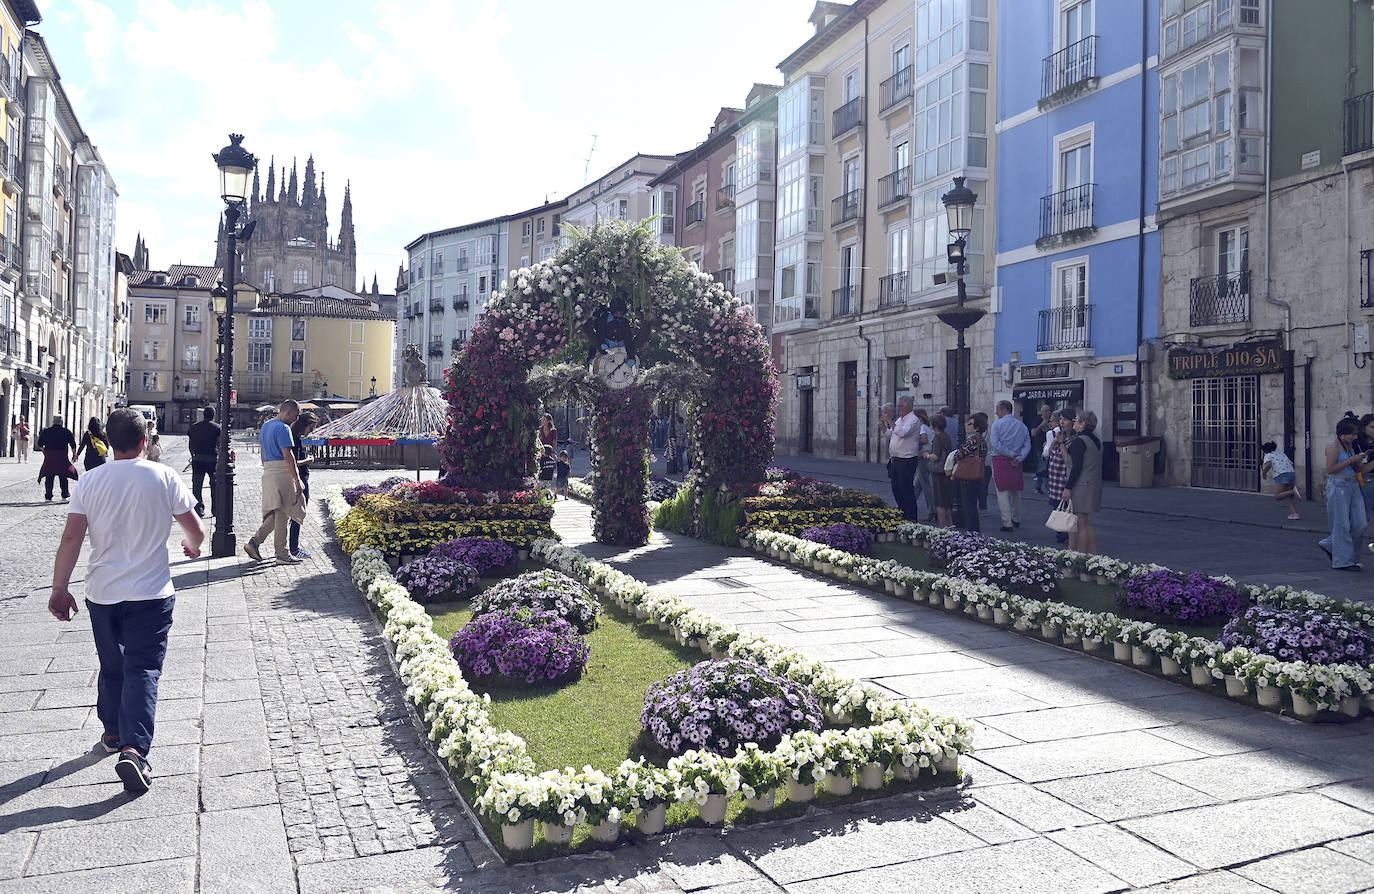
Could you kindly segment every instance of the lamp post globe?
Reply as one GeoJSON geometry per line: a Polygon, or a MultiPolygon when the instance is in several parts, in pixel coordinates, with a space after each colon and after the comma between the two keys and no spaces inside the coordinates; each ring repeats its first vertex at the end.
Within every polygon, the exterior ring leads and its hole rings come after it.
{"type": "Polygon", "coordinates": [[[965,185],[965,177],[954,177],[954,189],[942,195],[941,200],[946,209],[948,228],[951,238],[958,242],[964,242],[972,231],[973,212],[978,196],[965,185]]]}
{"type": "Polygon", "coordinates": [[[221,197],[227,205],[240,205],[246,201],[251,177],[257,165],[257,158],[241,146],[244,137],[240,134],[229,134],[231,143],[212,156],[220,172],[221,197]]]}

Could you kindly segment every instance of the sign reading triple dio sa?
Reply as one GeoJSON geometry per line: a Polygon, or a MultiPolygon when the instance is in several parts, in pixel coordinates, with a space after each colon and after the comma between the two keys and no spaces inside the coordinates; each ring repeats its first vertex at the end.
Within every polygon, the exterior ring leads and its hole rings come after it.
{"type": "Polygon", "coordinates": [[[1286,368],[1285,353],[1280,339],[1248,342],[1212,348],[1196,347],[1180,347],[1171,349],[1168,354],[1168,376],[1177,379],[1265,374],[1281,372],[1286,368]]]}

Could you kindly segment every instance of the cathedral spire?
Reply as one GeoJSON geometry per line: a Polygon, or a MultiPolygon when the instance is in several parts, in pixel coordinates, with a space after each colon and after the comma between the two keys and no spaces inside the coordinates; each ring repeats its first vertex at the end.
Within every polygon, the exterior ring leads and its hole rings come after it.
{"type": "Polygon", "coordinates": [[[372,284],[372,295],[375,296],[379,295],[379,288],[377,276],[374,270],[374,276],[372,284]]]}
{"type": "Polygon", "coordinates": [[[275,179],[275,159],[272,155],[269,165],[267,180],[266,184],[265,201],[269,204],[276,200],[275,179]]]}
{"type": "Polygon", "coordinates": [[[250,207],[256,206],[260,200],[260,182],[258,169],[255,165],[253,176],[252,191],[250,196],[251,202],[250,207]]]}
{"type": "Polygon", "coordinates": [[[315,166],[312,153],[308,157],[305,169],[301,200],[301,206],[307,209],[314,207],[316,197],[316,177],[315,166]]]}
{"type": "Polygon", "coordinates": [[[278,195],[278,202],[283,205],[287,204],[287,178],[285,166],[282,167],[280,191],[278,195]]]}
{"type": "Polygon", "coordinates": [[[222,214],[218,220],[215,266],[223,270],[226,261],[227,251],[225,236],[224,218],[222,214]]]}
{"type": "Polygon", "coordinates": [[[299,197],[298,182],[296,160],[293,158],[288,191],[288,204],[295,206],[299,204],[299,197]]]}
{"type": "Polygon", "coordinates": [[[338,243],[340,250],[351,254],[354,250],[354,233],[353,212],[351,198],[351,182],[346,182],[346,185],[341,216],[340,233],[338,243]]]}
{"type": "Polygon", "coordinates": [[[325,179],[322,170],[319,175],[320,179],[319,193],[317,201],[319,227],[324,236],[324,241],[327,242],[328,230],[328,221],[327,202],[325,186],[325,179]]]}

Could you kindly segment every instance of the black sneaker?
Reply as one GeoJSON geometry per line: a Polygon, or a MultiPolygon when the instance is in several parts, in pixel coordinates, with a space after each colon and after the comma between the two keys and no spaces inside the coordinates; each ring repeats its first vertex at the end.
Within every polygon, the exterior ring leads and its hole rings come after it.
{"type": "Polygon", "coordinates": [[[115,766],[116,775],[122,780],[127,794],[138,795],[148,792],[152,779],[150,767],[146,759],[134,747],[130,746],[123,749],[115,766]]]}
{"type": "Polygon", "coordinates": [[[121,744],[118,733],[107,733],[102,735],[100,743],[106,753],[115,754],[121,751],[121,744]]]}

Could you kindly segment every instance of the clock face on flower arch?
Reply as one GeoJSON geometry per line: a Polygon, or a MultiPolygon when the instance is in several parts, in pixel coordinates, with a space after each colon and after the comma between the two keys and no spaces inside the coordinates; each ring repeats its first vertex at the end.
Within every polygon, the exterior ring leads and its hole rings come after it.
{"type": "Polygon", "coordinates": [[[633,359],[629,358],[626,348],[622,345],[617,345],[598,355],[595,362],[594,372],[610,388],[621,389],[631,385],[635,380],[638,366],[633,359]]]}

